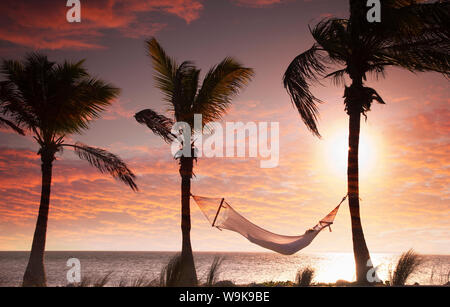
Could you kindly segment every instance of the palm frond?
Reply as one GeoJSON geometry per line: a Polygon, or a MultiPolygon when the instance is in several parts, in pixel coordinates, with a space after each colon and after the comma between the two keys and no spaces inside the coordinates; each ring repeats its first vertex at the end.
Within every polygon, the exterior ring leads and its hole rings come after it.
{"type": "Polygon", "coordinates": [[[375,64],[369,64],[367,67],[367,72],[375,77],[376,80],[379,80],[381,78],[385,78],[386,74],[386,66],[392,65],[390,64],[392,63],[384,62],[379,62],[375,64]]]}
{"type": "Polygon", "coordinates": [[[335,71],[324,76],[324,79],[328,78],[332,78],[333,83],[337,86],[345,84],[345,79],[346,69],[341,69],[336,71],[335,71]]]}
{"type": "Polygon", "coordinates": [[[102,80],[94,78],[90,78],[82,81],[77,87],[74,91],[79,93],[77,101],[79,104],[78,108],[79,108],[78,116],[83,118],[86,122],[95,118],[99,118],[101,112],[105,111],[107,107],[111,105],[113,100],[119,96],[121,90],[113,85],[102,80]]]}
{"type": "Polygon", "coordinates": [[[409,40],[412,41],[419,39],[432,38],[449,39],[450,30],[450,2],[446,1],[442,1],[429,3],[425,3],[422,1],[404,1],[400,3],[402,1],[389,0],[391,1],[383,1],[382,8],[383,22],[374,26],[373,30],[376,31],[378,36],[393,37],[401,41],[409,40]]]}
{"type": "Polygon", "coordinates": [[[20,125],[30,129],[39,125],[39,120],[31,106],[26,104],[24,100],[24,95],[21,91],[18,85],[22,83],[21,76],[24,72],[24,68],[21,62],[8,60],[2,61],[1,72],[5,79],[6,80],[0,82],[0,100],[2,112],[4,114],[9,114],[14,121],[15,122],[20,125]]]}
{"type": "Polygon", "coordinates": [[[348,20],[337,18],[325,18],[312,28],[310,28],[311,35],[312,35],[316,42],[317,49],[320,48],[327,52],[327,60],[333,64],[345,64],[350,57],[352,57],[353,52],[352,49],[355,49],[354,42],[352,39],[349,29],[348,20]]]}
{"type": "Polygon", "coordinates": [[[366,21],[367,8],[365,1],[355,0],[350,0],[350,19],[325,18],[310,30],[312,35],[316,42],[313,47],[296,57],[285,72],[283,83],[306,125],[315,135],[320,136],[317,127],[317,119],[318,113],[317,104],[322,102],[311,93],[309,88],[312,82],[318,82],[321,77],[327,78],[331,77],[337,85],[343,84],[345,74],[349,75],[353,82],[359,86],[347,88],[344,95],[347,112],[350,104],[357,106],[362,114],[369,111],[373,100],[385,104],[383,100],[375,90],[362,86],[367,74],[373,74],[376,78],[384,76],[386,66],[397,66],[405,68],[413,72],[428,71],[438,72],[450,79],[450,1],[440,1],[429,3],[417,0],[382,0],[382,14],[383,22],[371,24],[366,21]],[[342,69],[326,74],[326,70],[335,66],[344,66],[342,69]]]}
{"type": "Polygon", "coordinates": [[[379,67],[389,65],[402,67],[414,72],[419,71],[432,71],[441,73],[449,77],[450,71],[450,2],[423,3],[423,1],[409,1],[390,0],[382,2],[382,10],[383,22],[372,25],[364,34],[362,40],[372,41],[374,45],[364,45],[365,49],[369,55],[365,59],[372,64],[379,67]]]}
{"type": "Polygon", "coordinates": [[[0,127],[5,127],[5,126],[10,128],[16,132],[21,135],[25,135],[25,132],[18,126],[14,123],[9,120],[8,120],[4,118],[0,117],[0,127]]]}
{"type": "Polygon", "coordinates": [[[148,54],[151,58],[155,74],[154,78],[156,82],[156,86],[161,90],[164,95],[165,100],[168,102],[172,102],[173,98],[176,93],[175,86],[175,81],[178,68],[176,61],[168,56],[162,47],[154,37],[146,42],[148,54]]]}
{"type": "Polygon", "coordinates": [[[230,105],[233,98],[239,93],[241,89],[249,83],[254,74],[253,69],[247,68],[231,57],[227,57],[220,63],[209,70],[204,79],[202,85],[194,102],[193,109],[193,113],[202,114],[204,124],[221,118],[230,105]]]}
{"type": "MultiPolygon", "coordinates": [[[[402,8],[413,5],[422,1],[410,0],[385,0],[381,1],[381,9],[382,23],[369,23],[366,16],[367,12],[367,1],[355,0],[350,0],[350,16],[349,21],[352,34],[358,35],[366,33],[371,30],[377,29],[377,31],[382,31],[383,28],[386,29],[394,25],[395,20],[390,18],[393,12],[402,8]],[[390,25],[385,27],[385,22],[390,25]]],[[[401,24],[401,22],[397,24],[401,24]]]]}
{"type": "Polygon", "coordinates": [[[90,77],[82,65],[83,60],[74,64],[66,62],[62,65],[57,65],[54,70],[54,78],[50,79],[51,92],[48,96],[48,105],[53,107],[46,107],[47,111],[45,118],[51,128],[56,131],[60,130],[65,133],[75,133],[88,128],[88,123],[93,119],[100,117],[100,113],[104,111],[120,93],[121,90],[102,80],[90,77]]]}
{"type": "Polygon", "coordinates": [[[185,61],[177,69],[174,81],[174,94],[170,102],[169,107],[169,111],[173,111],[176,121],[183,121],[192,124],[191,118],[193,117],[192,108],[193,102],[197,92],[199,77],[200,70],[196,69],[193,63],[189,61],[185,61]]]}
{"type": "Polygon", "coordinates": [[[95,167],[102,173],[109,173],[112,177],[121,181],[128,185],[133,190],[137,192],[138,188],[135,182],[136,177],[121,158],[103,149],[88,146],[79,142],[74,145],[70,144],[62,144],[62,146],[66,146],[74,148],[75,153],[79,156],[80,159],[88,161],[88,163],[95,167]]]}
{"type": "Polygon", "coordinates": [[[327,68],[322,57],[319,53],[318,45],[313,45],[310,49],[299,55],[291,62],[286,71],[283,78],[283,83],[290,96],[293,103],[298,110],[303,121],[309,130],[318,137],[321,137],[317,127],[318,110],[317,104],[322,102],[312,94],[309,88],[311,82],[318,81],[318,78],[324,74],[327,68]]]}
{"type": "Polygon", "coordinates": [[[73,63],[67,61],[62,64],[57,64],[48,60],[46,56],[38,53],[34,53],[27,56],[24,61],[3,61],[1,71],[6,80],[1,83],[0,97],[5,109],[14,120],[33,131],[38,131],[47,142],[62,135],[78,132],[88,128],[88,122],[94,118],[98,118],[101,111],[111,104],[112,100],[118,96],[120,90],[112,85],[98,79],[90,77],[83,65],[84,61],[73,63]]]}
{"type": "Polygon", "coordinates": [[[166,143],[171,143],[177,137],[171,133],[171,129],[174,123],[171,119],[163,115],[159,114],[154,111],[150,109],[145,109],[135,114],[135,118],[138,123],[146,125],[154,133],[162,137],[166,143]]]}
{"type": "Polygon", "coordinates": [[[440,73],[447,77],[450,77],[450,41],[444,42],[425,42],[413,44],[406,43],[404,44],[394,45],[387,47],[380,51],[377,55],[380,59],[393,65],[399,66],[414,72],[432,71],[440,73]]]}
{"type": "MultiPolygon", "coordinates": [[[[169,107],[168,111],[173,112],[175,120],[186,122],[193,127],[194,118],[194,114],[202,114],[203,124],[205,124],[216,119],[220,119],[229,106],[233,97],[247,84],[253,75],[253,70],[249,68],[244,67],[234,59],[229,57],[225,58],[220,64],[211,68],[206,75],[203,81],[202,85],[199,90],[199,80],[200,70],[196,68],[192,62],[186,61],[180,65],[172,58],[168,56],[157,40],[153,38],[147,42],[148,53],[151,58],[155,74],[156,85],[162,92],[164,96],[164,100],[169,103],[169,107]]],[[[149,124],[145,124],[157,134],[160,135],[167,141],[172,141],[172,136],[159,125],[149,124]]],[[[149,115],[154,118],[154,113],[149,115]]],[[[161,120],[157,118],[157,123],[161,120]]]]}

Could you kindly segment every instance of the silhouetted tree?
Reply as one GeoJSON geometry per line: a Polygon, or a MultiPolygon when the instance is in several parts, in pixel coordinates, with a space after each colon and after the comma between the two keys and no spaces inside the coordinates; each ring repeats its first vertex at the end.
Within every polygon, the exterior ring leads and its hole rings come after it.
{"type": "Polygon", "coordinates": [[[44,264],[44,256],[49,208],[53,161],[57,152],[62,152],[64,147],[73,149],[80,158],[87,161],[103,173],[107,173],[136,190],[135,176],[119,157],[102,149],[88,146],[82,143],[66,144],[65,139],[68,135],[80,132],[87,129],[89,121],[98,117],[119,93],[119,89],[101,80],[92,78],[83,66],[83,62],[57,64],[49,61],[47,57],[36,52],[27,56],[24,61],[4,60],[1,67],[1,72],[5,80],[0,83],[0,100],[4,109],[11,117],[15,125],[23,127],[31,133],[39,146],[38,153],[41,157],[42,187],[39,211],[29,261],[23,279],[23,286],[46,286],[46,278],[44,264]]]}
{"type": "MultiPolygon", "coordinates": [[[[205,77],[201,86],[199,88],[199,78],[200,70],[195,67],[192,62],[186,61],[178,65],[175,60],[169,57],[155,38],[147,41],[148,52],[151,57],[155,74],[156,86],[164,95],[165,101],[169,103],[169,110],[173,115],[172,119],[148,109],[141,111],[135,115],[136,121],[147,126],[156,134],[162,137],[167,143],[171,143],[176,139],[176,135],[172,134],[171,130],[175,121],[188,123],[194,129],[194,114],[202,114],[202,126],[214,120],[220,119],[230,106],[232,99],[250,80],[253,74],[253,70],[245,67],[232,58],[227,57],[220,63],[209,70],[205,77]]],[[[196,158],[192,146],[191,155],[187,157],[182,155],[179,159],[180,165],[179,172],[181,176],[181,198],[182,216],[181,220],[182,236],[182,245],[181,262],[183,270],[181,281],[181,285],[195,285],[197,280],[191,245],[190,236],[191,223],[190,218],[190,202],[191,180],[193,172],[193,163],[196,158]]]]}
{"type": "Polygon", "coordinates": [[[392,66],[403,67],[413,72],[422,71],[434,71],[449,76],[450,70],[449,49],[450,13],[449,2],[425,4],[410,0],[382,0],[381,23],[368,23],[366,19],[366,1],[350,0],[350,19],[331,18],[322,20],[310,30],[315,42],[311,48],[296,57],[286,70],[283,81],[285,86],[301,116],[302,120],[313,134],[320,137],[317,125],[318,103],[322,102],[310,92],[310,86],[322,78],[333,78],[336,84],[345,84],[345,76],[349,77],[351,82],[349,87],[345,86],[344,97],[345,110],[349,117],[348,190],[357,281],[366,283],[366,275],[371,266],[367,265],[370,257],[364,236],[360,218],[358,154],[361,114],[365,116],[374,101],[384,104],[383,100],[375,90],[364,85],[368,74],[373,74],[377,77],[384,76],[386,67],[392,66]]]}

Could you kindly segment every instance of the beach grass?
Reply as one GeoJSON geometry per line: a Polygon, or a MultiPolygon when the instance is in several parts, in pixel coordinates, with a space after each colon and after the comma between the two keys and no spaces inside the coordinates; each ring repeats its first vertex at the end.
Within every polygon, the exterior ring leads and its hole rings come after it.
{"type": "Polygon", "coordinates": [[[182,267],[181,256],[182,255],[178,254],[171,258],[168,264],[164,266],[160,274],[159,285],[161,287],[175,287],[180,284],[181,279],[182,275],[182,267]]]}
{"type": "Polygon", "coordinates": [[[220,272],[220,268],[224,260],[224,257],[216,256],[215,256],[211,265],[208,271],[206,279],[204,286],[211,287],[215,285],[218,281],[219,276],[220,272]]]}
{"type": "Polygon", "coordinates": [[[92,277],[88,276],[83,277],[80,282],[76,282],[67,284],[67,287],[105,287],[110,281],[113,272],[111,271],[101,276],[92,277]]]}
{"type": "MultiPolygon", "coordinates": [[[[132,278],[122,277],[121,279],[113,278],[114,272],[111,271],[99,276],[83,276],[80,282],[76,283],[66,284],[67,287],[171,287],[178,286],[182,275],[181,259],[180,254],[175,254],[161,270],[159,276],[150,278],[145,274],[132,278]]],[[[303,267],[297,271],[294,281],[269,281],[245,284],[237,284],[230,280],[220,280],[220,275],[225,258],[220,256],[215,256],[211,264],[202,279],[204,282],[197,284],[202,287],[312,287],[348,287],[359,286],[359,284],[350,281],[340,280],[331,283],[315,282],[314,279],[316,273],[316,269],[310,266],[303,267]]],[[[420,255],[411,249],[401,255],[397,261],[394,270],[389,270],[388,280],[383,283],[372,284],[375,286],[406,286],[408,282],[412,286],[422,286],[417,283],[411,284],[410,279],[419,269],[424,262],[424,257],[420,255]]],[[[450,286],[450,272],[447,267],[438,265],[433,266],[430,272],[429,285],[435,285],[450,286]]],[[[0,275],[0,287],[10,286],[10,284],[5,276],[0,275]]]]}
{"type": "Polygon", "coordinates": [[[397,262],[396,266],[393,272],[390,272],[390,279],[389,284],[392,286],[405,286],[408,279],[424,262],[423,257],[416,253],[414,250],[411,249],[406,252],[402,254],[397,262]]]}
{"type": "Polygon", "coordinates": [[[147,287],[154,287],[158,286],[158,280],[156,279],[150,279],[144,274],[143,274],[136,278],[130,279],[129,279],[122,277],[115,285],[114,283],[114,287],[132,287],[136,288],[147,287]]]}
{"type": "Polygon", "coordinates": [[[315,269],[309,266],[308,267],[301,269],[297,272],[295,280],[296,286],[301,287],[308,287],[312,285],[315,274],[315,269]]]}

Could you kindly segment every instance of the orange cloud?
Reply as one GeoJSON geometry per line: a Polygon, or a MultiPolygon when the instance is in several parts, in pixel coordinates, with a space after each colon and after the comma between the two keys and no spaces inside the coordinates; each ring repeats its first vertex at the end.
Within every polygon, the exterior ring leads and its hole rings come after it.
{"type": "Polygon", "coordinates": [[[82,2],[81,14],[82,19],[81,23],[67,23],[66,18],[67,8],[64,1],[49,0],[43,1],[32,1],[18,0],[10,3],[0,2],[0,9],[2,16],[0,31],[0,39],[8,42],[39,49],[88,49],[103,48],[98,39],[104,35],[104,30],[118,30],[123,36],[135,38],[152,36],[166,25],[147,19],[141,19],[142,14],[152,12],[161,12],[171,14],[183,19],[188,23],[198,18],[203,6],[199,0],[154,0],[150,1],[126,0],[105,0],[82,2]]]}
{"type": "MultiPolygon", "coordinates": [[[[135,146],[118,142],[108,146],[110,150],[123,156],[138,176],[139,193],[133,193],[126,187],[91,167],[84,161],[78,161],[68,150],[55,162],[48,236],[48,250],[120,249],[125,250],[178,250],[180,246],[180,181],[177,162],[171,157],[169,146],[161,142],[148,144],[142,139],[142,145],[135,146]]],[[[396,108],[395,102],[387,105],[385,109],[375,108],[369,115],[369,123],[380,114],[376,127],[383,142],[377,172],[361,181],[361,202],[362,218],[367,241],[371,252],[387,252],[400,251],[413,247],[419,251],[430,253],[448,253],[448,212],[450,208],[448,186],[450,175],[448,160],[450,145],[447,119],[449,115],[445,94],[431,99],[433,105],[419,104],[426,99],[418,97],[407,104],[399,101],[409,112],[399,112],[395,120],[389,118],[389,108],[396,108]]],[[[345,172],[340,177],[330,172],[319,153],[324,150],[323,141],[314,139],[302,126],[297,114],[287,100],[284,105],[263,106],[259,101],[236,102],[225,119],[238,121],[244,119],[279,121],[281,138],[280,165],[273,169],[259,169],[259,159],[201,158],[195,166],[195,177],[192,184],[192,192],[203,196],[224,197],[242,214],[257,224],[274,232],[295,235],[303,232],[337,204],[346,191],[345,172]]],[[[29,249],[40,197],[40,161],[34,150],[0,148],[0,234],[0,249],[29,249]]],[[[194,250],[240,250],[265,251],[230,232],[213,230],[192,202],[192,242],[194,250]]],[[[352,251],[352,246],[348,208],[344,202],[331,233],[320,235],[307,251],[352,251]]],[[[346,130],[347,117],[338,105],[335,111],[323,113],[324,123],[329,118],[340,118],[346,130]]],[[[128,117],[127,102],[108,115],[114,117],[128,117]]]]}
{"type": "Polygon", "coordinates": [[[232,2],[238,5],[252,7],[263,7],[281,3],[284,2],[286,2],[286,0],[232,0],[232,2]]]}
{"type": "MultiPolygon", "coordinates": [[[[36,49],[48,49],[52,50],[61,49],[100,49],[105,47],[100,41],[107,30],[114,30],[124,37],[134,38],[151,37],[167,26],[166,22],[159,22],[149,13],[163,13],[175,16],[182,19],[188,24],[200,17],[204,0],[153,0],[149,1],[131,0],[113,0],[81,1],[81,23],[69,23],[66,19],[66,14],[69,8],[65,6],[66,1],[49,0],[37,1],[17,0],[10,3],[0,2],[1,17],[0,24],[0,39],[21,46],[30,47],[36,49]]],[[[284,2],[284,0],[231,0],[235,5],[251,7],[264,7],[284,2]]]]}

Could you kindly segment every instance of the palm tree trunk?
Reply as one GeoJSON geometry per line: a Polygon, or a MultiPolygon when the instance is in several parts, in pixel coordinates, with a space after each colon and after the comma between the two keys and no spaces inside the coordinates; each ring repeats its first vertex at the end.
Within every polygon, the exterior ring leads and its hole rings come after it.
{"type": "Polygon", "coordinates": [[[367,4],[366,6],[367,1],[357,0],[350,0],[349,2],[350,14],[350,18],[351,24],[355,27],[352,30],[353,33],[357,33],[360,29],[362,24],[367,22],[366,18],[365,20],[367,9],[367,4]]]}
{"type": "Polygon", "coordinates": [[[190,213],[191,182],[193,166],[193,158],[189,157],[182,157],[180,160],[180,174],[182,179],[181,186],[181,200],[182,210],[181,219],[182,241],[181,263],[182,269],[182,274],[180,282],[180,286],[197,286],[197,278],[193,256],[190,237],[191,224],[190,213]]]}
{"type": "Polygon", "coordinates": [[[371,270],[371,265],[368,266],[368,261],[370,257],[364,236],[360,217],[359,190],[359,163],[358,158],[359,144],[360,128],[361,114],[359,110],[349,111],[349,143],[348,166],[347,172],[348,180],[348,190],[349,204],[351,219],[353,246],[356,268],[356,279],[358,283],[367,283],[367,273],[370,268],[371,270]]]}
{"type": "Polygon", "coordinates": [[[42,151],[41,156],[42,166],[41,164],[42,176],[42,184],[41,197],[38,217],[34,234],[31,251],[28,264],[23,279],[23,286],[27,287],[31,286],[46,287],[46,277],[44,265],[44,256],[46,239],[47,225],[49,209],[51,187],[52,171],[52,165],[54,158],[54,153],[50,153],[42,151]]]}

